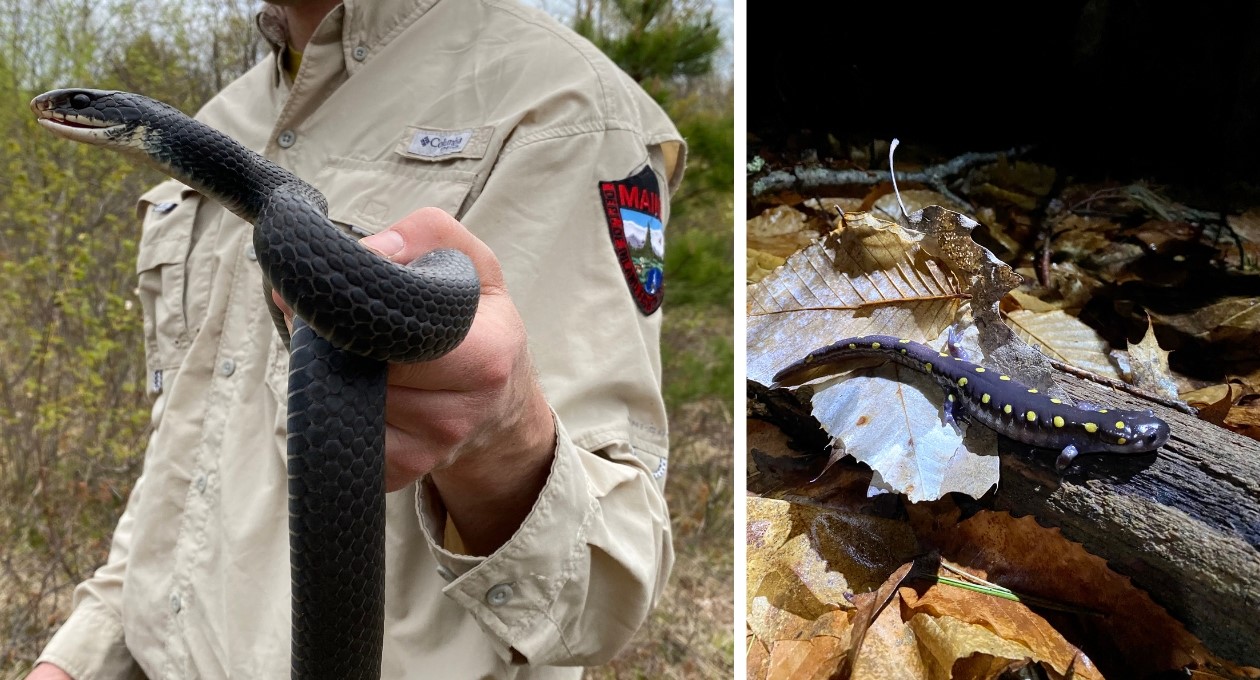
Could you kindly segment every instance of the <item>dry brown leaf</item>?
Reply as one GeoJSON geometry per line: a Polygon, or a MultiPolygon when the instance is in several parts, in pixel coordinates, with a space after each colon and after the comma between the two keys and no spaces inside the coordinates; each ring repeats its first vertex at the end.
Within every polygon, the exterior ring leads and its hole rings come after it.
{"type": "Polygon", "coordinates": [[[1016,519],[1006,513],[983,511],[955,526],[946,528],[930,538],[943,555],[989,580],[1024,595],[1032,595],[1067,605],[1100,612],[1100,616],[1072,616],[1042,612],[1048,620],[1054,621],[1058,631],[1078,645],[1098,663],[1103,659],[1093,648],[1100,646],[1110,654],[1122,657],[1125,677],[1140,677],[1190,667],[1233,667],[1211,655],[1194,636],[1127,578],[1111,571],[1103,559],[1088,553],[1081,545],[1065,539],[1059,530],[1042,527],[1031,517],[1016,519]]]}
{"type": "Polygon", "coordinates": [[[1260,399],[1254,395],[1244,398],[1230,410],[1224,421],[1224,426],[1233,431],[1253,439],[1260,440],[1260,399]]]}
{"type": "Polygon", "coordinates": [[[784,258],[809,245],[826,231],[826,225],[820,230],[818,224],[806,214],[788,205],[780,205],[769,209],[747,221],[747,244],[749,249],[784,258]]]}
{"type": "Polygon", "coordinates": [[[1260,337],[1260,297],[1228,297],[1202,308],[1179,314],[1162,314],[1151,313],[1152,317],[1183,333],[1212,342],[1240,346],[1255,346],[1260,337]]]}
{"type": "Polygon", "coordinates": [[[890,602],[878,614],[870,626],[866,629],[861,648],[854,661],[851,678],[857,680],[897,679],[912,680],[927,679],[932,677],[930,670],[921,655],[913,629],[902,621],[899,595],[894,593],[890,602]]]}
{"type": "MultiPolygon", "coordinates": [[[[1227,223],[1242,245],[1242,254],[1248,264],[1254,268],[1260,261],[1260,208],[1252,208],[1239,215],[1232,215],[1227,217],[1227,223]]],[[[1239,259],[1238,244],[1231,239],[1223,239],[1219,247],[1221,260],[1225,262],[1238,263],[1239,259]]]]}
{"type": "Polygon", "coordinates": [[[791,256],[785,265],[748,290],[748,378],[768,386],[775,372],[811,352],[840,338],[837,333],[848,335],[884,333],[913,337],[934,337],[953,320],[965,296],[956,281],[899,226],[878,220],[868,214],[849,214],[843,224],[824,239],[791,256]]]}
{"type": "Polygon", "coordinates": [[[861,592],[879,586],[889,571],[919,549],[911,530],[902,522],[800,503],[752,497],[747,498],[747,601],[750,608],[755,597],[764,597],[773,605],[812,621],[831,610],[852,607],[850,600],[855,590],[861,592]]]}
{"type": "Polygon", "coordinates": [[[1013,330],[1029,344],[1040,348],[1042,353],[1054,359],[1100,375],[1120,379],[1120,372],[1108,356],[1108,345],[1094,330],[1067,313],[1057,310],[1043,313],[1024,311],[1014,311],[1007,315],[1007,320],[1013,330]]]}
{"type": "Polygon", "coordinates": [[[927,664],[935,670],[934,676],[946,678],[996,678],[1013,663],[1034,657],[1034,653],[1017,642],[1002,638],[982,626],[971,624],[949,616],[935,617],[920,613],[912,615],[907,623],[914,632],[927,664]]]}
{"type": "MultiPolygon", "coordinates": [[[[940,193],[932,190],[924,189],[907,189],[900,192],[901,201],[905,206],[907,212],[912,214],[921,211],[930,206],[940,206],[953,211],[963,211],[967,209],[940,193]]],[[[897,194],[893,192],[891,183],[885,186],[882,194],[871,203],[870,209],[880,218],[899,223],[902,219],[901,205],[897,199],[897,194]]]]}
{"type": "Polygon", "coordinates": [[[786,261],[783,257],[749,248],[746,257],[746,283],[754,283],[761,280],[786,261]]]}
{"type": "Polygon", "coordinates": [[[1178,390],[1170,371],[1168,360],[1169,352],[1161,349],[1155,336],[1153,327],[1148,320],[1148,329],[1142,341],[1136,344],[1131,344],[1128,349],[1129,367],[1131,374],[1131,383],[1149,393],[1157,394],[1171,400],[1179,400],[1178,390]]]}
{"type": "MultiPolygon", "coordinates": [[[[965,589],[938,583],[919,591],[903,586],[901,593],[909,611],[936,617],[950,617],[962,623],[982,627],[1001,639],[1016,643],[1025,653],[1020,657],[1008,657],[1013,659],[1026,657],[1048,663],[1058,674],[1067,674],[1080,651],[1066,640],[1043,618],[1024,604],[965,589]]],[[[1073,670],[1080,679],[1101,678],[1101,674],[1084,672],[1093,668],[1077,664],[1073,670]]]]}
{"type": "Polygon", "coordinates": [[[1198,410],[1198,418],[1217,425],[1223,425],[1225,419],[1234,403],[1244,395],[1246,389],[1240,384],[1227,383],[1205,387],[1186,393],[1182,396],[1186,403],[1198,410]]]}
{"type": "Polygon", "coordinates": [[[762,497],[792,500],[801,499],[852,512],[861,512],[877,501],[868,497],[867,492],[871,478],[870,469],[854,465],[832,468],[829,462],[821,472],[819,468],[821,456],[802,455],[789,447],[787,435],[774,425],[750,417],[747,421],[747,440],[749,452],[748,471],[748,491],[762,497]]]}
{"type": "Polygon", "coordinates": [[[770,652],[768,647],[749,632],[746,636],[746,669],[747,677],[754,680],[761,680],[767,677],[769,670],[770,652]]]}
{"type": "Polygon", "coordinates": [[[845,654],[846,641],[830,636],[819,636],[799,641],[792,640],[775,642],[770,651],[766,680],[829,680],[842,660],[845,654]]]}

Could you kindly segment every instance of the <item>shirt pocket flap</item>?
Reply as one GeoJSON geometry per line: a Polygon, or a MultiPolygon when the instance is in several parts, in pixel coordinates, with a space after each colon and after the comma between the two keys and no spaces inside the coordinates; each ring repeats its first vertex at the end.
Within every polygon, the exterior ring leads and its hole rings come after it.
{"type": "Polygon", "coordinates": [[[137,273],[154,269],[162,265],[183,262],[187,256],[200,193],[175,180],[167,180],[147,191],[138,200],[136,210],[142,222],[142,232],[136,266],[137,273]]]}
{"type": "Polygon", "coordinates": [[[476,177],[473,172],[448,168],[414,167],[396,163],[363,161],[333,157],[310,182],[328,198],[329,218],[348,227],[357,236],[379,233],[415,210],[425,207],[437,207],[458,218],[476,177]]]}

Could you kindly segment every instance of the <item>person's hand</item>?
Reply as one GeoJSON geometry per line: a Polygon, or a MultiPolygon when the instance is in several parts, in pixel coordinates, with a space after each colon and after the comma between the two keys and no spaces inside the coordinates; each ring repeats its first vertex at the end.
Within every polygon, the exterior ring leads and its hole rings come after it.
{"type": "MultiPolygon", "coordinates": [[[[455,248],[469,255],[481,280],[481,297],[476,317],[466,338],[452,353],[432,362],[391,365],[386,403],[386,489],[395,491],[430,473],[465,545],[473,554],[488,554],[508,539],[529,511],[546,480],[555,445],[555,427],[550,410],[533,370],[522,319],[506,290],[500,265],[491,250],[451,216],[436,208],[419,209],[385,231],[363,239],[362,244],[398,263],[408,263],[436,248],[455,248]]],[[[276,295],[276,301],[291,324],[292,313],[276,295]]]]}
{"type": "Polygon", "coordinates": [[[74,679],[60,668],[50,663],[45,662],[39,664],[26,676],[26,680],[72,680],[74,679]]]}

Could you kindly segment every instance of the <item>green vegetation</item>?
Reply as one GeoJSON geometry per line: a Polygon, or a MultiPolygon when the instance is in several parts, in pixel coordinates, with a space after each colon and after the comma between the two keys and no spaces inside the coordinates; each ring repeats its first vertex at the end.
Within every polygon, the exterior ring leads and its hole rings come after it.
{"type": "MultiPolygon", "coordinates": [[[[0,149],[0,473],[0,678],[21,678],[70,607],[73,588],[106,559],[112,530],[141,467],[149,415],[139,299],[135,293],[135,256],[139,233],[134,200],[160,176],[90,147],[59,141],[37,127],[25,105],[35,93],[76,85],[139,91],[191,112],[262,56],[262,45],[253,27],[252,6],[232,0],[213,4],[128,0],[85,3],[74,0],[0,0],[0,149]]],[[[730,77],[712,74],[713,52],[722,43],[707,14],[681,0],[620,3],[636,20],[619,19],[612,5],[586,5],[587,28],[609,52],[618,53],[672,115],[692,147],[686,181],[675,201],[667,238],[664,368],[673,444],[668,490],[679,558],[665,603],[626,653],[609,667],[590,671],[595,677],[726,677],[733,671],[732,590],[732,226],[733,119],[730,77]]]]}
{"type": "Polygon", "coordinates": [[[734,166],[732,82],[729,75],[712,72],[722,41],[708,5],[687,0],[587,0],[574,21],[575,26],[637,79],[668,111],[689,144],[688,168],[683,185],[671,202],[672,216],[666,232],[664,327],[662,345],[665,398],[670,413],[671,457],[666,493],[671,509],[677,561],[667,594],[647,626],[623,654],[606,667],[588,671],[588,677],[697,678],[731,677],[734,656],[732,543],[734,487],[732,482],[733,448],[733,182],[734,166]]]}

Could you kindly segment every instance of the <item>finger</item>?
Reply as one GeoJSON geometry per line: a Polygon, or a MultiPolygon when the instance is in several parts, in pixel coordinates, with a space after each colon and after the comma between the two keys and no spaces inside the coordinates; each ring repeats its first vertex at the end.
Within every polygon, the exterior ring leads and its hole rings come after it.
{"type": "Polygon", "coordinates": [[[500,291],[504,287],[502,271],[498,261],[488,246],[469,231],[451,215],[437,208],[423,208],[411,213],[384,231],[361,239],[363,245],[398,263],[406,264],[435,249],[450,248],[464,252],[472,261],[480,277],[483,294],[500,291]]]}
{"type": "Polygon", "coordinates": [[[293,329],[293,322],[294,314],[292,310],[283,299],[277,290],[273,289],[271,291],[272,301],[282,313],[290,335],[292,335],[293,329]]]}

